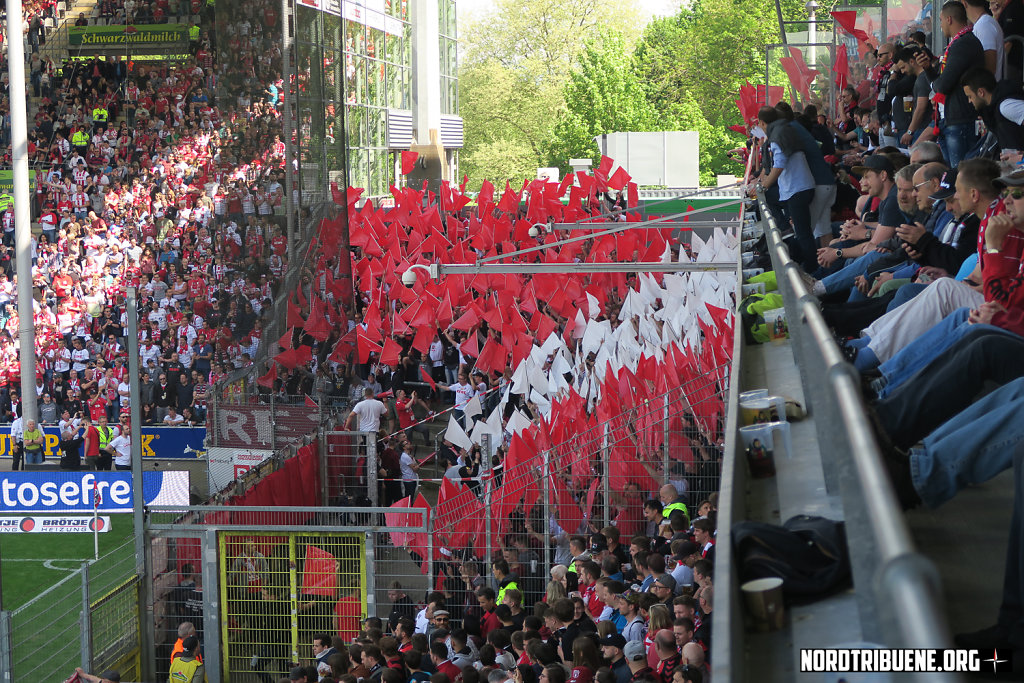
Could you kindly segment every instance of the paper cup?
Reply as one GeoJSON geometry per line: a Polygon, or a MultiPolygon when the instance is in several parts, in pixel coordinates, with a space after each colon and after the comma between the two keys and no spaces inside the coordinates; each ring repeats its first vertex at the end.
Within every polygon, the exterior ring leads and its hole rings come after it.
{"type": "Polygon", "coordinates": [[[748,611],[753,620],[755,630],[759,632],[767,632],[780,630],[784,624],[783,579],[776,577],[769,577],[749,581],[741,585],[741,590],[744,596],[748,611]]]}
{"type": "Polygon", "coordinates": [[[762,282],[757,282],[759,283],[744,284],[741,288],[742,297],[746,297],[756,293],[764,295],[766,292],[766,285],[762,282]]]}
{"type": "Polygon", "coordinates": [[[786,417],[785,399],[777,396],[762,396],[744,399],[741,395],[740,404],[740,411],[742,426],[774,422],[785,421],[786,417]]]}

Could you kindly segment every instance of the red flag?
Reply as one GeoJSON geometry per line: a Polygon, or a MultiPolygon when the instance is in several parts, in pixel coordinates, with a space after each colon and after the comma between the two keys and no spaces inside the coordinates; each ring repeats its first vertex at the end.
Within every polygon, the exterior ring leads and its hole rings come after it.
{"type": "Polygon", "coordinates": [[[872,44],[873,38],[863,30],[856,28],[857,14],[857,10],[848,10],[846,11],[832,11],[830,14],[839,26],[845,31],[854,37],[860,42],[872,44]]]}
{"type": "Polygon", "coordinates": [[[622,190],[631,179],[631,177],[621,166],[608,178],[608,185],[610,189],[622,190]]]}
{"type": "Polygon", "coordinates": [[[637,184],[633,182],[629,182],[627,185],[627,208],[636,208],[639,204],[639,193],[637,184]]]}
{"type": "Polygon", "coordinates": [[[257,385],[272,389],[278,377],[277,372],[277,367],[276,363],[272,363],[269,371],[264,375],[257,379],[257,385]]]}
{"type": "Polygon", "coordinates": [[[304,401],[306,407],[319,408],[318,404],[307,394],[305,396],[305,403],[304,401]]]}
{"type": "Polygon", "coordinates": [[[849,80],[850,72],[849,68],[847,51],[844,45],[837,45],[837,55],[832,70],[836,77],[835,80],[837,87],[841,90],[847,87],[849,80]]]}
{"type": "Polygon", "coordinates": [[[334,555],[325,551],[318,547],[310,545],[306,547],[306,551],[302,575],[302,595],[334,596],[338,586],[338,572],[337,561],[334,555]]]}
{"type": "Polygon", "coordinates": [[[508,213],[514,213],[518,211],[520,201],[520,197],[509,187],[507,187],[498,205],[498,210],[508,213]]]}
{"type": "Polygon", "coordinates": [[[402,175],[408,175],[414,168],[419,155],[417,152],[408,151],[401,151],[401,157],[402,175]]]}
{"type": "Polygon", "coordinates": [[[380,358],[382,364],[393,366],[397,366],[400,361],[400,356],[402,349],[401,345],[394,341],[392,338],[388,337],[384,341],[382,352],[380,358]]]}
{"type": "Polygon", "coordinates": [[[426,369],[421,365],[420,368],[420,373],[422,378],[425,382],[429,384],[432,390],[436,390],[436,383],[426,369]]]}

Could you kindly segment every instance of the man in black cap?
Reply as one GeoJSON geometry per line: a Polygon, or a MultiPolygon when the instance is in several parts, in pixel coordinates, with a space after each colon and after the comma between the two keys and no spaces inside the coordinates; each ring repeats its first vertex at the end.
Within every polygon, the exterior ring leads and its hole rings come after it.
{"type": "Polygon", "coordinates": [[[697,545],[693,542],[689,540],[678,540],[671,543],[672,558],[676,563],[671,573],[672,577],[676,580],[677,588],[677,593],[683,586],[691,586],[693,582],[692,564],[695,560],[698,549],[697,545]]]}
{"type": "Polygon", "coordinates": [[[623,653],[623,649],[626,645],[627,640],[620,634],[614,633],[603,638],[600,642],[602,654],[611,664],[611,670],[615,677],[616,683],[628,683],[632,675],[623,653]]]}
{"type": "MultiPolygon", "coordinates": [[[[861,176],[861,186],[871,198],[879,198],[876,223],[855,219],[843,223],[840,233],[840,240],[818,250],[818,264],[826,269],[838,261],[857,259],[867,254],[874,254],[877,246],[893,236],[897,227],[906,222],[906,218],[900,210],[896,190],[896,172],[892,161],[884,154],[875,153],[864,159],[863,165],[854,167],[853,172],[861,176]]],[[[819,296],[827,292],[844,290],[850,285],[844,280],[835,286],[829,281],[823,280],[816,286],[812,284],[812,293],[819,296]]]]}
{"type": "Polygon", "coordinates": [[[667,573],[659,574],[651,586],[650,592],[654,594],[660,602],[671,608],[676,588],[676,582],[672,575],[667,573]]]}
{"type": "Polygon", "coordinates": [[[197,637],[193,635],[186,638],[183,642],[183,650],[180,656],[176,658],[171,662],[168,679],[168,683],[205,683],[206,679],[203,663],[197,657],[199,642],[197,637]]]}

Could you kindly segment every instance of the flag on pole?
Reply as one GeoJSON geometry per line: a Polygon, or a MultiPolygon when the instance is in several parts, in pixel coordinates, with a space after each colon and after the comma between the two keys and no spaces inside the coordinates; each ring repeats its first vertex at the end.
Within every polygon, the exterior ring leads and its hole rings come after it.
{"type": "Polygon", "coordinates": [[[93,484],[93,497],[94,509],[98,510],[102,502],[102,496],[98,488],[98,482],[94,481],[93,484]]]}

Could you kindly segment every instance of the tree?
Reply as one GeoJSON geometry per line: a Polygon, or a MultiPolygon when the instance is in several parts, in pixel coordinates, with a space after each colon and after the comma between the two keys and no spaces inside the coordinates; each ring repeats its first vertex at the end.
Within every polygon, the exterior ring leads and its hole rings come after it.
{"type": "Polygon", "coordinates": [[[586,43],[564,88],[564,107],[553,130],[548,157],[551,164],[565,169],[570,158],[590,157],[596,161],[599,156],[593,137],[613,132],[637,132],[674,129],[674,122],[670,117],[659,116],[648,100],[633,68],[632,58],[620,33],[605,29],[597,38],[586,43]]]}
{"type": "Polygon", "coordinates": [[[586,40],[597,36],[602,26],[623,25],[634,35],[641,35],[634,0],[498,0],[485,17],[467,20],[460,28],[462,54],[460,66],[460,111],[465,123],[465,146],[461,157],[463,169],[471,177],[474,190],[485,178],[502,185],[508,177],[533,177],[538,167],[547,165],[548,141],[563,103],[563,87],[586,40]]]}
{"type": "Polygon", "coordinates": [[[460,108],[464,121],[465,148],[460,160],[462,169],[470,178],[470,188],[475,190],[483,180],[502,181],[507,178],[533,177],[538,167],[543,165],[545,142],[557,113],[562,96],[549,85],[535,86],[522,75],[492,59],[463,69],[460,74],[460,108]]]}
{"type": "Polygon", "coordinates": [[[510,0],[496,0],[494,8],[483,17],[468,21],[459,34],[465,54],[463,64],[467,66],[492,60],[538,84],[542,81],[564,82],[585,42],[597,35],[602,27],[616,27],[628,35],[639,35],[641,27],[635,0],[510,0]]]}

